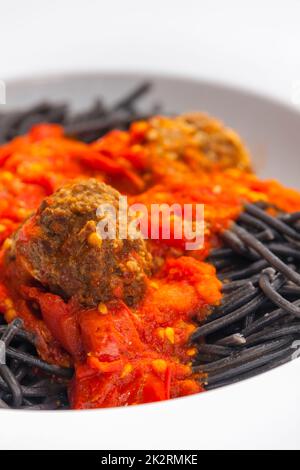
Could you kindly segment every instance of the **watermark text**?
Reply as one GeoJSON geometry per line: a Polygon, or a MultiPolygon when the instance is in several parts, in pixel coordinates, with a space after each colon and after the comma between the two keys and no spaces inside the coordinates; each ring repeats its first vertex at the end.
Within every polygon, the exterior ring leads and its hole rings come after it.
{"type": "Polygon", "coordinates": [[[156,240],[177,240],[182,241],[186,250],[192,250],[201,249],[204,244],[204,231],[205,227],[204,218],[204,204],[179,204],[175,203],[171,205],[165,204],[150,204],[149,206],[139,203],[128,205],[127,196],[120,196],[119,201],[118,208],[109,203],[101,204],[97,210],[97,234],[102,239],[138,239],[142,238],[156,240]]]}

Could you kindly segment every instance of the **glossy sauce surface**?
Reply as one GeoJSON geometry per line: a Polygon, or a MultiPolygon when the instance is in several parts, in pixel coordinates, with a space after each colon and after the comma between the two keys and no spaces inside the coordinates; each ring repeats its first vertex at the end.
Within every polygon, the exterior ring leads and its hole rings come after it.
{"type": "MultiPolygon", "coordinates": [[[[40,355],[49,362],[64,365],[74,365],[75,373],[70,389],[70,401],[73,408],[87,408],[130,405],[173,398],[203,391],[191,371],[191,362],[197,351],[187,342],[197,323],[203,321],[221,300],[221,284],[213,267],[205,260],[211,249],[220,245],[219,233],[240,213],[244,201],[268,201],[287,211],[300,210],[300,196],[298,192],[285,188],[275,181],[260,181],[251,171],[247,151],[234,133],[224,128],[216,121],[202,119],[199,130],[186,121],[158,117],[146,122],[139,122],[132,125],[129,131],[113,131],[93,144],[86,144],[64,136],[63,129],[55,125],[41,125],[34,127],[28,135],[16,139],[0,148],[0,218],[1,264],[0,309],[8,322],[17,316],[24,318],[26,328],[36,333],[40,355]],[[43,286],[24,283],[13,265],[5,265],[5,254],[11,243],[9,237],[38,207],[45,198],[70,181],[92,177],[111,185],[127,196],[130,203],[142,203],[149,208],[149,224],[161,224],[160,220],[151,220],[151,204],[205,204],[205,231],[204,246],[194,251],[186,251],[184,239],[179,240],[172,236],[177,219],[172,218],[170,239],[147,240],[147,246],[152,255],[153,265],[152,275],[148,276],[145,296],[136,306],[130,307],[118,298],[94,308],[84,308],[72,299],[63,299],[43,286]]],[[[21,234],[25,239],[33,236],[29,225],[21,234]]]]}

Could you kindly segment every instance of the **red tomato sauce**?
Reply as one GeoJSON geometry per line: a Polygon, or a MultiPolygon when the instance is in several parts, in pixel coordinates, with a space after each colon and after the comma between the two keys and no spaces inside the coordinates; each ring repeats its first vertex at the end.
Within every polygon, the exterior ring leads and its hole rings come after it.
{"type": "Polygon", "coordinates": [[[23,318],[27,329],[36,333],[39,353],[43,359],[55,364],[75,366],[75,373],[69,391],[71,406],[76,409],[130,405],[170,399],[203,391],[191,369],[192,360],[197,351],[189,343],[189,337],[199,321],[203,321],[221,300],[221,284],[213,267],[205,261],[210,249],[220,244],[218,235],[240,212],[244,201],[269,201],[287,211],[300,210],[300,196],[298,192],[285,188],[275,181],[261,181],[252,172],[235,168],[221,169],[215,164],[209,169],[189,170],[188,166],[178,169],[176,163],[170,172],[170,162],[159,159],[143,142],[149,125],[144,122],[133,125],[129,131],[114,131],[92,144],[87,144],[65,137],[63,129],[56,125],[37,125],[27,135],[17,138],[0,148],[0,243],[2,247],[0,263],[0,310],[8,322],[17,316],[23,318]],[[149,207],[154,203],[205,204],[205,242],[203,248],[193,251],[186,251],[183,243],[171,236],[169,241],[160,239],[147,241],[156,267],[153,276],[147,279],[147,290],[144,299],[134,308],[127,307],[123,302],[115,300],[91,309],[84,309],[71,300],[67,303],[60,297],[37,287],[18,284],[18,273],[7,269],[4,276],[3,253],[10,242],[9,237],[38,206],[44,198],[69,181],[92,177],[110,184],[129,197],[130,203],[142,203],[149,207]]]}

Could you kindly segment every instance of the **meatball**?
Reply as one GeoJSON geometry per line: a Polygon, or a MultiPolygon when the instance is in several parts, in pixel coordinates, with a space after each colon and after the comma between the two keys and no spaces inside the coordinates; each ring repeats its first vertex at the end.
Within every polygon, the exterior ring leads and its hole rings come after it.
{"type": "MultiPolygon", "coordinates": [[[[220,169],[235,168],[246,170],[250,170],[250,157],[248,152],[238,135],[232,130],[226,127],[219,121],[203,113],[191,113],[172,117],[158,116],[150,119],[148,123],[149,127],[145,138],[144,145],[152,155],[156,155],[165,161],[171,161],[173,166],[175,162],[183,162],[192,170],[202,169],[209,170],[216,163],[220,169]]],[[[182,166],[179,171],[183,171],[182,166]]]]}
{"type": "Polygon", "coordinates": [[[71,183],[44,200],[35,214],[27,220],[13,238],[7,259],[16,264],[18,273],[22,273],[27,283],[36,281],[53,293],[61,295],[66,301],[73,297],[79,304],[89,307],[117,298],[124,300],[129,305],[134,305],[143,297],[146,286],[146,277],[150,273],[151,261],[144,239],[140,236],[135,239],[130,238],[122,239],[118,237],[119,231],[116,225],[116,237],[111,239],[99,236],[97,228],[99,217],[97,210],[103,203],[114,207],[118,215],[120,193],[110,186],[92,179],[71,183]]]}

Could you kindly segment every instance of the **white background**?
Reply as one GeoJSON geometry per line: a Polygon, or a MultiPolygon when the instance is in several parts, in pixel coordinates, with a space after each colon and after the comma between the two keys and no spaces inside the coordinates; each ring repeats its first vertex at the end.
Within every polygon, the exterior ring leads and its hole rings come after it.
{"type": "Polygon", "coordinates": [[[67,70],[139,70],[164,71],[215,79],[239,84],[290,100],[293,81],[300,80],[300,4],[299,0],[184,0],[0,0],[0,79],[67,70]]]}
{"type": "MultiPolygon", "coordinates": [[[[251,88],[290,102],[295,84],[300,83],[300,2],[296,0],[218,0],[84,0],[8,0],[0,0],[0,80],[66,71],[114,70],[164,72],[216,80],[251,88]]],[[[184,448],[299,448],[299,385],[300,361],[273,372],[262,389],[258,385],[260,378],[223,391],[221,395],[209,392],[196,402],[196,397],[148,407],[135,407],[131,410],[102,410],[84,413],[21,414],[17,412],[1,412],[0,446],[4,448],[184,448]]]]}

